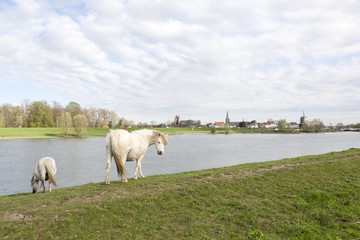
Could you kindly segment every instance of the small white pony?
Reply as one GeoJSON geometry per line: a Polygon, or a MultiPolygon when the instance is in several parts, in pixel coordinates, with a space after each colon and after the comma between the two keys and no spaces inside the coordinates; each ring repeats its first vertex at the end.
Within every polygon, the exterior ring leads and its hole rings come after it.
{"type": "Polygon", "coordinates": [[[32,192],[35,193],[38,191],[39,184],[39,180],[42,184],[44,194],[45,192],[45,181],[49,181],[49,193],[51,190],[51,184],[52,182],[54,186],[56,186],[55,175],[57,170],[56,168],[55,161],[53,158],[49,157],[45,157],[41,159],[40,159],[36,165],[33,175],[31,180],[32,192]]]}
{"type": "Polygon", "coordinates": [[[110,184],[109,177],[109,172],[111,165],[111,160],[113,156],[116,164],[118,174],[121,178],[122,182],[127,182],[125,174],[125,162],[128,161],[137,161],[137,162],[134,174],[134,179],[137,179],[137,172],[139,169],[139,174],[141,178],[144,178],[141,168],[141,161],[145,154],[149,146],[155,144],[157,151],[158,155],[162,155],[164,152],[164,145],[168,144],[167,136],[160,132],[156,130],[150,130],[145,129],[141,130],[137,130],[130,133],[124,130],[113,130],[107,135],[106,140],[106,152],[107,156],[106,175],[105,184],[110,184]]]}

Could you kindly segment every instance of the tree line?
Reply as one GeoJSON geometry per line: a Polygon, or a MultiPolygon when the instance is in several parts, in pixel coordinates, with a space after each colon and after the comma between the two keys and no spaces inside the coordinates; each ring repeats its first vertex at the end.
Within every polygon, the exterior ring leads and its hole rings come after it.
{"type": "Polygon", "coordinates": [[[118,116],[116,112],[108,110],[104,108],[82,108],[77,102],[71,102],[67,105],[63,106],[59,103],[55,101],[51,104],[46,101],[36,101],[24,100],[20,106],[14,106],[10,104],[6,104],[0,105],[0,127],[4,127],[8,128],[13,127],[19,128],[34,127],[69,127],[83,126],[95,128],[108,127],[125,127],[134,123],[118,116]]]}

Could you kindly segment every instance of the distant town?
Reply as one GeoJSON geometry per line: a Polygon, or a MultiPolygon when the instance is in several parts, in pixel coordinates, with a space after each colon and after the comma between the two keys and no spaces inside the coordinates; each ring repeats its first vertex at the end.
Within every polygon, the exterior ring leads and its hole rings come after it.
{"type": "Polygon", "coordinates": [[[229,112],[227,111],[224,121],[216,121],[213,123],[209,123],[205,125],[201,125],[201,121],[189,120],[181,120],[179,115],[176,115],[172,124],[170,125],[173,127],[199,127],[222,128],[245,128],[258,129],[256,128],[265,129],[282,130],[286,129],[298,131],[306,127],[306,125],[318,125],[314,127],[319,128],[319,131],[324,130],[352,131],[360,131],[360,124],[355,124],[351,126],[346,126],[340,123],[334,126],[330,123],[330,126],[326,126],[318,119],[308,122],[306,118],[304,111],[302,116],[299,117],[300,120],[299,123],[295,122],[288,122],[284,119],[278,120],[269,120],[266,122],[257,122],[256,120],[248,121],[231,121],[229,116],[229,112]]]}

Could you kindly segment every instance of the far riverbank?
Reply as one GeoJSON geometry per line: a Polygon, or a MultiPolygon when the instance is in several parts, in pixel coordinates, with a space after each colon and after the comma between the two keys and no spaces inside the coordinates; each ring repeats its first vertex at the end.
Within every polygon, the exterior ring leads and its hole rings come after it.
{"type": "MultiPolygon", "coordinates": [[[[204,134],[226,134],[257,133],[285,133],[269,129],[260,129],[238,128],[224,129],[226,128],[216,128],[214,133],[211,130],[211,128],[152,128],[162,132],[169,135],[183,135],[204,134]]],[[[59,137],[63,137],[60,128],[0,128],[0,139],[21,138],[44,138],[59,137]]],[[[84,132],[83,137],[104,137],[111,130],[108,128],[87,128],[85,134],[84,132]]],[[[71,128],[69,135],[66,137],[76,137],[75,133],[71,128]]],[[[130,132],[141,128],[126,128],[130,132]]],[[[287,133],[300,133],[299,132],[292,132],[284,132],[287,133]]]]}

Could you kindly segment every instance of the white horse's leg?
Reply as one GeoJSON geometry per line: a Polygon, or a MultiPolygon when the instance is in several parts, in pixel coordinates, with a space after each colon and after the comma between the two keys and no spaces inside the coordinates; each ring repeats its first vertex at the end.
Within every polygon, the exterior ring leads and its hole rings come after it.
{"type": "Polygon", "coordinates": [[[109,156],[108,154],[108,158],[106,166],[106,175],[105,184],[110,184],[109,177],[109,173],[111,165],[111,155],[109,156]]]}
{"type": "Polygon", "coordinates": [[[111,165],[112,154],[110,138],[109,135],[108,135],[106,139],[106,150],[107,158],[106,171],[106,175],[105,184],[110,184],[109,177],[109,173],[111,165]]]}
{"type": "Polygon", "coordinates": [[[43,179],[41,179],[41,186],[43,189],[43,193],[45,193],[45,178],[43,179]]]}
{"type": "Polygon", "coordinates": [[[143,154],[137,161],[137,163],[134,174],[134,179],[137,179],[137,172],[139,169],[139,174],[141,178],[142,178],[146,177],[142,174],[141,167],[141,161],[144,156],[143,154]]]}
{"type": "Polygon", "coordinates": [[[122,182],[127,183],[128,181],[125,174],[126,170],[125,169],[126,155],[125,155],[121,157],[121,161],[122,161],[124,167],[123,171],[121,175],[121,178],[122,182]]]}
{"type": "Polygon", "coordinates": [[[51,180],[49,180],[49,192],[51,192],[51,180]]]}

